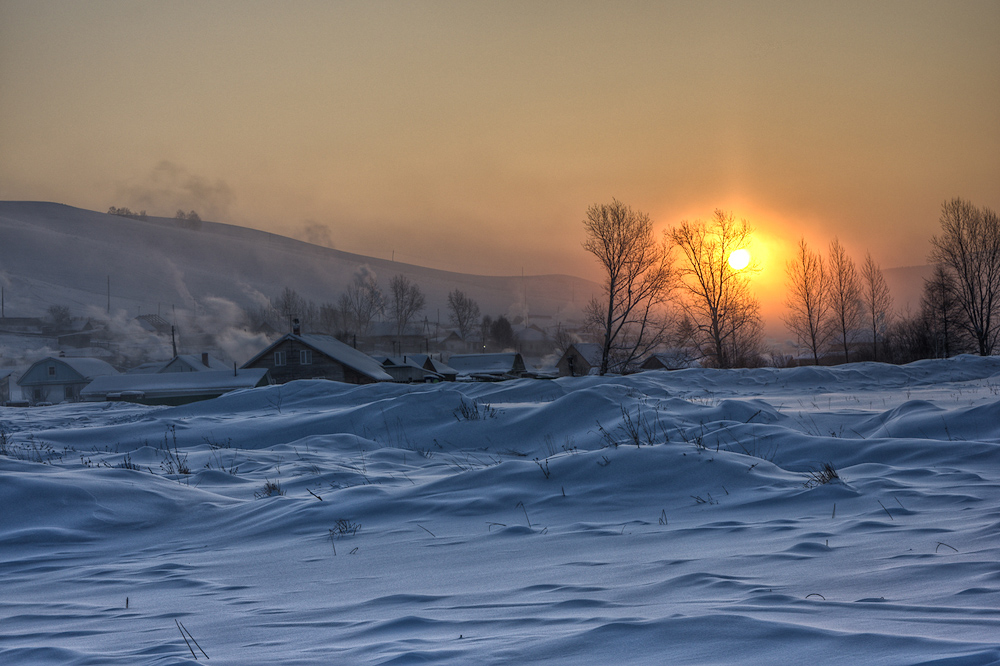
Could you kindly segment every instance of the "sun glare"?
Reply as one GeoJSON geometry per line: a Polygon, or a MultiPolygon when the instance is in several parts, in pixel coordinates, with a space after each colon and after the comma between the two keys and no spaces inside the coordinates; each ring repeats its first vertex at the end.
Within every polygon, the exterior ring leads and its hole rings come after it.
{"type": "Polygon", "coordinates": [[[746,249],[736,249],[729,255],[728,262],[731,268],[738,271],[744,269],[749,265],[751,257],[750,252],[746,249]]]}

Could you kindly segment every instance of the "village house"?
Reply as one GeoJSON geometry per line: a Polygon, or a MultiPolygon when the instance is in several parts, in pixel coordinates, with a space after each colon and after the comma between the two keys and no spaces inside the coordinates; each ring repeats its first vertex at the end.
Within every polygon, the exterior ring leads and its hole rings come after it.
{"type": "Polygon", "coordinates": [[[89,401],[123,401],[149,405],[166,405],[175,406],[215,398],[231,391],[269,385],[270,381],[267,369],[251,369],[235,370],[231,368],[224,370],[211,370],[195,372],[172,371],[147,374],[127,374],[97,377],[80,392],[81,399],[89,401]]]}
{"type": "Polygon", "coordinates": [[[678,349],[669,351],[653,353],[644,360],[639,367],[640,371],[655,370],[677,370],[691,367],[695,367],[692,357],[691,351],[686,349],[678,349]]]}
{"type": "Polygon", "coordinates": [[[284,336],[267,347],[244,364],[242,369],[261,368],[269,371],[272,381],[279,384],[302,379],[324,379],[355,384],[363,384],[393,380],[392,376],[386,372],[378,361],[331,336],[314,334],[302,334],[293,332],[284,336]]]}
{"type": "Polygon", "coordinates": [[[520,353],[495,353],[491,354],[458,354],[450,356],[448,363],[457,373],[459,380],[474,381],[497,381],[524,377],[527,371],[523,358],[520,353]]]}
{"type": "Polygon", "coordinates": [[[117,370],[105,361],[93,358],[47,357],[36,362],[17,380],[23,394],[32,406],[44,403],[76,402],[80,400],[80,391],[97,377],[119,374],[117,370]]]}
{"type": "Polygon", "coordinates": [[[593,343],[572,343],[567,348],[557,363],[558,375],[562,377],[585,376],[594,372],[599,372],[601,363],[602,353],[601,345],[593,343]]]}
{"type": "Polygon", "coordinates": [[[381,363],[386,372],[393,376],[394,381],[401,382],[455,381],[458,372],[445,363],[435,359],[426,354],[408,354],[403,356],[383,357],[376,357],[381,363]]]}

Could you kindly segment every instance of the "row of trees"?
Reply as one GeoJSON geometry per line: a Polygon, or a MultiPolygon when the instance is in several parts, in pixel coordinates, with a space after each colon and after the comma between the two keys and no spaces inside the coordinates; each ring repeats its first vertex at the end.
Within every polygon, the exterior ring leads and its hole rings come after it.
{"type": "MultiPolygon", "coordinates": [[[[583,222],[587,235],[583,247],[597,258],[604,270],[603,297],[591,300],[586,313],[589,332],[602,346],[601,373],[628,371],[641,358],[658,347],[685,346],[693,348],[706,365],[724,368],[757,365],[763,362],[762,327],[759,302],[750,291],[750,278],[760,267],[735,268],[728,263],[733,251],[748,247],[753,229],[748,222],[718,209],[710,220],[684,221],[655,238],[650,217],[614,199],[611,204],[591,205],[583,222]]],[[[817,362],[831,350],[842,355],[845,362],[858,357],[858,342],[865,339],[866,358],[899,362],[971,351],[984,355],[994,354],[1000,342],[1000,218],[989,208],[979,208],[961,199],[954,199],[942,205],[941,234],[932,238],[930,259],[935,267],[933,277],[926,281],[920,313],[911,317],[894,317],[892,297],[881,269],[868,252],[859,270],[838,239],[834,239],[825,258],[801,239],[795,257],[787,263],[786,324],[817,362]]]]}
{"type": "Polygon", "coordinates": [[[869,332],[873,360],[879,360],[879,344],[884,342],[892,317],[892,298],[881,269],[867,252],[860,272],[839,240],[835,238],[831,245],[826,259],[818,252],[810,250],[805,240],[800,240],[795,258],[787,263],[787,313],[784,320],[788,328],[806,348],[817,365],[828,348],[834,347],[842,351],[844,363],[851,361],[851,348],[863,329],[869,332]]]}
{"type": "MultiPolygon", "coordinates": [[[[392,276],[387,291],[383,290],[375,274],[363,266],[353,277],[335,303],[318,304],[301,296],[294,290],[287,287],[266,306],[250,311],[250,319],[268,321],[278,330],[286,329],[293,319],[298,319],[307,330],[331,334],[346,340],[370,335],[375,321],[392,321],[394,334],[401,337],[412,332],[412,326],[419,321],[426,307],[426,296],[417,284],[403,274],[392,276]]],[[[448,322],[464,341],[473,341],[481,337],[483,343],[501,349],[512,347],[515,341],[511,323],[503,315],[495,320],[489,316],[482,316],[477,302],[459,289],[455,289],[447,296],[448,322]]]]}
{"type": "Polygon", "coordinates": [[[593,298],[587,307],[587,324],[591,334],[602,344],[601,374],[631,370],[640,359],[660,346],[693,346],[706,364],[724,368],[757,364],[762,351],[760,305],[750,291],[749,276],[756,268],[737,270],[727,263],[733,251],[747,246],[753,230],[748,222],[718,209],[710,220],[685,221],[656,238],[648,214],[635,210],[616,199],[609,203],[589,207],[584,224],[588,236],[583,248],[595,256],[604,268],[603,298],[593,298]],[[676,292],[683,294],[678,306],[667,307],[676,292]]]}

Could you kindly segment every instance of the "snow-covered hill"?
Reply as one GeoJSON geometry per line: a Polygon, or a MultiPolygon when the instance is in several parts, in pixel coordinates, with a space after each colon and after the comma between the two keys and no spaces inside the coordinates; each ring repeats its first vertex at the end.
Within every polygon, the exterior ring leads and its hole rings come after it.
{"type": "Polygon", "coordinates": [[[997,664],[1000,652],[1000,358],[963,357],[898,366],[865,363],[829,368],[703,370],[483,384],[351,386],[316,380],[249,390],[174,409],[120,404],[75,404],[33,409],[0,408],[0,575],[0,664],[90,664],[401,664],[997,664]]]}
{"type": "Polygon", "coordinates": [[[385,289],[391,276],[402,273],[416,282],[427,295],[427,317],[447,321],[446,296],[457,287],[479,302],[484,315],[517,314],[564,320],[578,318],[584,305],[599,288],[595,283],[565,275],[492,277],[448,272],[347,253],[256,230],[205,221],[196,230],[168,217],[142,221],[45,202],[0,202],[0,281],[4,286],[6,316],[41,316],[50,305],[69,305],[75,314],[84,315],[90,306],[106,310],[109,278],[112,311],[123,309],[132,315],[169,311],[171,307],[189,310],[208,297],[227,299],[239,305],[258,304],[289,286],[316,303],[335,302],[355,273],[364,265],[376,274],[385,289]]]}

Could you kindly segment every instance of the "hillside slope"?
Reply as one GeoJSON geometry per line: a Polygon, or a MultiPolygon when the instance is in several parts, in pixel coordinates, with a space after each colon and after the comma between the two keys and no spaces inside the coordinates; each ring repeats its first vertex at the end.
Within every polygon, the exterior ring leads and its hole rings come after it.
{"type": "Polygon", "coordinates": [[[484,314],[523,314],[566,321],[578,318],[584,304],[600,289],[594,282],[566,275],[514,276],[480,276],[448,272],[348,253],[257,230],[204,221],[197,230],[184,227],[184,223],[168,218],[152,218],[142,221],[46,202],[0,202],[0,282],[5,287],[5,316],[40,316],[52,305],[68,305],[75,314],[85,314],[89,307],[107,308],[109,277],[112,311],[122,309],[133,315],[177,308],[190,309],[207,297],[225,298],[239,305],[255,304],[277,295],[287,285],[317,303],[334,302],[355,273],[365,265],[377,275],[384,289],[394,274],[403,274],[418,283],[427,296],[427,317],[446,319],[446,294],[457,287],[478,301],[484,314]]]}

